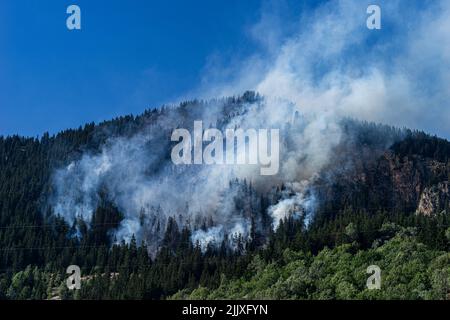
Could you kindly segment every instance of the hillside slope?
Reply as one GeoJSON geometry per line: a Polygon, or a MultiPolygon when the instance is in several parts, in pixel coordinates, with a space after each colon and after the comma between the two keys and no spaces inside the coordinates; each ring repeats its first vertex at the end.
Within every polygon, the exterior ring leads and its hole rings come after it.
{"type": "MultiPolygon", "coordinates": [[[[327,248],[350,243],[358,250],[369,250],[376,243],[392,238],[396,233],[386,235],[383,227],[389,222],[404,228],[415,228],[413,240],[431,251],[427,264],[449,249],[449,220],[450,142],[422,133],[348,119],[337,119],[324,123],[290,111],[292,117],[280,116],[280,122],[272,122],[276,115],[267,112],[264,99],[248,91],[244,96],[208,101],[194,101],[147,111],[139,116],[125,116],[96,125],[92,123],[74,130],[67,130],[52,136],[46,133],[39,139],[16,136],[0,138],[0,298],[46,298],[64,278],[65,267],[78,263],[84,274],[97,275],[77,294],[77,298],[163,298],[182,289],[191,290],[201,286],[213,289],[220,285],[222,274],[231,279],[250,273],[249,264],[258,255],[267,263],[282,263],[287,249],[315,255],[327,248]],[[252,174],[220,176],[211,180],[211,172],[198,167],[176,168],[170,162],[170,132],[177,127],[191,128],[194,120],[200,119],[219,128],[243,125],[257,116],[268,116],[259,120],[261,125],[281,125],[283,151],[280,175],[263,180],[252,174]],[[103,158],[113,163],[112,169],[101,175],[96,173],[103,158]],[[144,190],[148,190],[139,207],[128,206],[144,190]],[[196,198],[186,192],[198,184],[196,198]],[[97,175],[97,182],[87,189],[85,184],[97,175]],[[219,181],[226,183],[224,189],[216,189],[219,181]],[[91,210],[80,211],[87,203],[91,210]],[[74,168],[76,174],[65,174],[74,168]],[[213,206],[203,207],[209,200],[213,206]],[[118,277],[103,276],[118,273],[118,277]]],[[[61,297],[72,297],[61,285],[61,297]]]]}

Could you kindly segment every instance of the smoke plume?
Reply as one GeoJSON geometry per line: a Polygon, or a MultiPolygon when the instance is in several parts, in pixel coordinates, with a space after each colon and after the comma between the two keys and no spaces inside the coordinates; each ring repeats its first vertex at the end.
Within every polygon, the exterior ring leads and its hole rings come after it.
{"type": "Polygon", "coordinates": [[[273,217],[274,227],[278,225],[279,220],[303,208],[304,212],[312,212],[314,198],[307,195],[307,183],[328,161],[331,150],[340,140],[340,126],[325,115],[308,117],[300,115],[297,105],[281,100],[258,99],[235,106],[236,110],[230,112],[227,100],[213,102],[203,105],[206,110],[200,114],[196,111],[181,114],[177,108],[169,110],[152,124],[130,137],[114,137],[109,139],[98,152],[86,153],[79,159],[56,171],[53,177],[54,193],[51,199],[52,210],[72,223],[79,218],[89,222],[103,197],[115,204],[124,217],[114,236],[119,240],[129,241],[133,235],[140,241],[144,240],[155,245],[151,250],[156,250],[162,238],[169,217],[174,218],[180,227],[187,226],[193,229],[192,242],[200,244],[204,250],[209,243],[220,244],[226,237],[231,247],[236,245],[235,241],[240,235],[244,240],[250,237],[252,218],[261,206],[256,195],[251,195],[250,189],[267,193],[282,183],[288,183],[292,194],[285,193],[280,204],[271,208],[269,214],[273,217]],[[273,176],[261,176],[258,165],[174,165],[168,157],[171,148],[170,133],[176,128],[182,126],[192,129],[193,120],[202,120],[206,123],[217,125],[227,117],[227,122],[222,125],[228,128],[280,128],[280,169],[278,174],[273,176]]]}
{"type": "Polygon", "coordinates": [[[215,100],[198,107],[189,106],[184,110],[174,109],[163,114],[152,124],[130,137],[113,137],[98,152],[85,154],[79,159],[56,171],[53,178],[54,194],[50,202],[55,213],[72,222],[78,217],[90,221],[102,193],[125,215],[115,237],[129,241],[132,235],[156,244],[152,250],[157,250],[168,218],[173,216],[181,226],[189,225],[194,230],[191,240],[203,248],[239,234],[246,238],[250,237],[252,224],[250,211],[259,205],[255,198],[251,204],[238,203],[244,189],[229,183],[236,179],[249,181],[255,190],[268,193],[282,183],[286,187],[279,201],[269,206],[268,213],[273,218],[273,228],[277,227],[280,220],[290,215],[310,216],[317,205],[313,188],[314,179],[333,157],[333,150],[342,140],[341,117],[349,117],[427,130],[447,136],[450,113],[447,105],[450,95],[447,70],[450,65],[450,49],[449,16],[450,6],[447,1],[422,2],[410,1],[379,1],[382,12],[382,31],[367,30],[366,24],[368,1],[339,0],[327,2],[304,11],[287,36],[271,23],[280,21],[266,12],[249,33],[260,45],[261,51],[224,69],[210,64],[205,73],[203,84],[186,96],[201,97],[233,96],[249,89],[261,93],[264,99],[244,103],[236,110],[230,110],[226,100],[215,100]],[[194,120],[202,120],[205,125],[233,128],[280,129],[280,169],[278,175],[267,177],[260,176],[258,167],[249,165],[174,166],[169,159],[171,131],[177,127],[191,128],[194,120]],[[229,76],[225,79],[221,78],[222,73],[229,76]]]}

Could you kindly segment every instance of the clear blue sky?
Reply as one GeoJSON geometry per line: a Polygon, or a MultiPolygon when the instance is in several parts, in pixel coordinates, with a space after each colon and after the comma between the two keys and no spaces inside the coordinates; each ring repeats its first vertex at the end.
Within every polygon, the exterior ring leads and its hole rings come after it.
{"type": "Polygon", "coordinates": [[[217,52],[223,54],[232,53],[245,55],[256,48],[244,31],[257,20],[260,13],[261,3],[255,0],[200,1],[96,0],[1,0],[0,5],[0,135],[18,134],[35,136],[47,131],[54,133],[61,129],[78,126],[90,121],[98,122],[119,115],[132,113],[136,114],[149,107],[156,107],[165,102],[171,101],[197,85],[208,57],[217,52]],[[66,27],[66,8],[71,4],[78,4],[82,11],[82,31],[69,31],[66,27]]]}

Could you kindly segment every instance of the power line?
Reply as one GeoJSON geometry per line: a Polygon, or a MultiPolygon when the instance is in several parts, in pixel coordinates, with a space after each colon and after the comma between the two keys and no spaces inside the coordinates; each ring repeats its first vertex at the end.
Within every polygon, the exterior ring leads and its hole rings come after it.
{"type": "MultiPolygon", "coordinates": [[[[363,207],[364,206],[359,207],[349,206],[343,209],[338,209],[334,211],[324,211],[318,210],[319,213],[324,214],[333,214],[342,212],[348,209],[357,210],[365,209],[366,210],[376,210],[397,209],[401,210],[408,209],[413,209],[413,206],[391,206],[363,207]]],[[[67,227],[72,228],[69,224],[65,222],[60,223],[36,224],[24,225],[0,226],[0,230],[16,229],[39,228],[63,227],[67,227]]],[[[90,224],[90,223],[83,220],[89,228],[101,226],[119,226],[121,222],[110,222],[90,224]]]]}
{"type": "MultiPolygon", "coordinates": [[[[0,248],[0,251],[4,251],[8,252],[10,251],[31,250],[29,251],[36,250],[40,250],[63,249],[69,249],[80,250],[94,248],[98,248],[111,249],[116,246],[120,248],[120,244],[116,243],[110,246],[106,245],[91,245],[87,246],[85,245],[79,246],[73,245],[75,246],[57,246],[35,247],[20,247],[0,248]]],[[[344,230],[342,231],[338,231],[325,233],[321,232],[321,235],[342,235],[348,233],[344,230]]],[[[357,233],[365,233],[380,232],[380,228],[376,229],[372,229],[360,231],[357,231],[357,233]]],[[[180,240],[175,243],[180,244],[194,244],[191,240],[183,241],[180,240]]],[[[301,233],[297,232],[296,234],[292,235],[286,235],[285,238],[292,239],[296,238],[301,233]]],[[[450,224],[441,224],[437,227],[449,227],[450,224]]],[[[424,229],[426,228],[418,226],[414,226],[410,228],[420,229],[424,229]]],[[[144,242],[145,246],[148,244],[144,242]]]]}

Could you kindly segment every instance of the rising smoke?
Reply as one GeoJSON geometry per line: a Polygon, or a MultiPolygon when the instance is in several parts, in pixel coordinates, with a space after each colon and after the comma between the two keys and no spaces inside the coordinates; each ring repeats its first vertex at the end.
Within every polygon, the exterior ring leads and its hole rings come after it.
{"type": "Polygon", "coordinates": [[[447,136],[450,112],[428,112],[444,105],[450,96],[446,67],[450,66],[448,22],[449,4],[443,0],[430,3],[419,10],[403,1],[381,1],[383,27],[389,36],[377,36],[365,28],[367,1],[342,0],[329,2],[304,12],[297,25],[297,31],[283,39],[270,22],[262,20],[250,31],[266,53],[252,56],[233,66],[227,66],[227,72],[210,67],[205,75],[204,85],[189,94],[196,97],[232,96],[251,88],[262,94],[265,99],[243,104],[241,112],[227,113],[227,104],[222,101],[209,102],[200,110],[187,110],[187,115],[174,110],[166,113],[153,124],[131,137],[116,137],[109,140],[98,153],[86,153],[78,160],[56,171],[53,178],[54,193],[50,201],[53,211],[72,223],[78,216],[88,221],[99,204],[101,191],[124,213],[124,219],[115,235],[117,239],[129,241],[132,235],[156,244],[152,249],[156,251],[168,218],[173,216],[181,226],[188,225],[194,229],[191,240],[203,248],[239,234],[246,238],[250,237],[251,220],[245,209],[236,206],[236,199],[242,191],[239,187],[230,187],[230,181],[236,179],[249,181],[256,190],[267,192],[283,183],[285,188],[279,201],[271,205],[267,213],[273,218],[273,229],[278,226],[279,220],[288,216],[311,216],[317,203],[314,193],[314,182],[323,167],[330,163],[334,148],[342,141],[340,119],[345,116],[428,130],[447,136]],[[276,176],[261,177],[258,167],[248,165],[176,166],[170,162],[170,133],[174,128],[191,126],[195,119],[214,126],[224,122],[224,114],[228,115],[225,126],[229,128],[280,128],[280,170],[276,176]],[[216,75],[232,73],[236,76],[224,80],[216,75]],[[203,226],[197,221],[213,221],[203,226]],[[432,74],[434,82],[426,81],[432,74]]]}
{"type": "MultiPolygon", "coordinates": [[[[78,160],[55,172],[53,179],[55,193],[51,199],[51,205],[55,213],[63,216],[70,224],[79,218],[90,221],[103,196],[116,205],[125,216],[114,236],[119,240],[129,241],[133,235],[140,241],[145,240],[155,245],[151,249],[156,250],[162,238],[168,218],[174,217],[179,225],[193,227],[192,241],[206,248],[208,244],[219,244],[227,237],[232,248],[235,244],[234,240],[241,235],[244,240],[250,236],[252,212],[260,206],[257,199],[251,198],[251,204],[237,204],[238,200],[245,191],[239,184],[229,184],[233,181],[248,181],[256,191],[267,192],[284,182],[287,188],[280,203],[268,209],[275,228],[278,224],[278,220],[300,212],[311,213],[314,206],[314,198],[308,190],[308,182],[328,161],[331,150],[340,140],[340,127],[325,115],[306,118],[299,115],[299,109],[294,105],[285,101],[257,99],[253,102],[246,102],[227,120],[226,128],[279,128],[281,137],[279,174],[272,176],[262,176],[258,165],[237,164],[211,165],[174,165],[167,156],[170,152],[170,133],[180,125],[192,125],[194,117],[199,118],[198,113],[182,116],[176,109],[170,110],[154,123],[131,137],[115,137],[107,141],[98,153],[86,153],[78,160]],[[202,221],[211,221],[207,226],[202,221]]],[[[199,117],[206,123],[219,124],[227,107],[227,102],[209,103],[207,112],[199,117]]]]}

